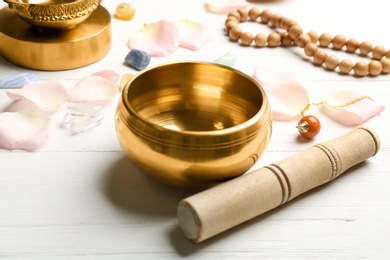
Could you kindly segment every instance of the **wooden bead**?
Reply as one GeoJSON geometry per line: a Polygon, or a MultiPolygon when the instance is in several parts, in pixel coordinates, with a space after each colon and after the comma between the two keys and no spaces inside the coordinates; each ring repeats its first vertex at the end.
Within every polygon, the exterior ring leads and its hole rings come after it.
{"type": "Polygon", "coordinates": [[[242,33],[242,31],[238,26],[233,28],[229,31],[229,38],[233,41],[238,41],[242,33]]]}
{"type": "Polygon", "coordinates": [[[251,45],[251,42],[252,44],[254,38],[252,34],[249,32],[246,32],[242,33],[240,37],[240,41],[243,46],[247,46],[251,45]]]}
{"type": "Polygon", "coordinates": [[[280,21],[279,28],[284,30],[288,30],[289,27],[288,26],[289,22],[290,24],[291,19],[286,17],[282,17],[280,21]]]}
{"type": "Polygon", "coordinates": [[[228,35],[230,31],[232,28],[238,27],[238,23],[234,21],[230,21],[225,24],[226,32],[228,35]]]}
{"type": "Polygon", "coordinates": [[[260,10],[256,7],[254,7],[250,9],[249,12],[249,19],[252,21],[256,21],[256,20],[260,15],[260,10]]]}
{"type": "Polygon", "coordinates": [[[379,45],[377,46],[375,46],[372,50],[372,52],[373,58],[378,60],[382,59],[382,57],[386,54],[386,50],[383,46],[379,45]]]}
{"type": "Polygon", "coordinates": [[[386,55],[386,58],[390,58],[390,50],[388,50],[385,55],[386,55]]]}
{"type": "Polygon", "coordinates": [[[270,26],[276,28],[274,27],[279,27],[281,19],[282,19],[282,16],[279,14],[273,14],[270,18],[270,26]]]}
{"type": "Polygon", "coordinates": [[[261,20],[260,22],[265,24],[269,22],[271,15],[272,17],[272,13],[271,11],[266,9],[267,10],[263,10],[260,15],[261,20]]]}
{"type": "Polygon", "coordinates": [[[314,43],[310,43],[306,45],[304,49],[305,54],[310,57],[314,56],[314,55],[318,50],[318,46],[314,43]]]}
{"type": "Polygon", "coordinates": [[[381,62],[377,60],[372,60],[368,65],[368,73],[372,76],[376,76],[382,73],[382,71],[383,67],[381,62]]]}
{"type": "Polygon", "coordinates": [[[390,73],[390,60],[389,58],[385,58],[380,61],[382,65],[382,73],[386,74],[390,73]]]}
{"type": "Polygon", "coordinates": [[[285,46],[291,46],[293,43],[293,41],[289,35],[288,32],[284,32],[282,33],[281,34],[281,44],[285,46]]]}
{"type": "Polygon", "coordinates": [[[372,48],[372,43],[368,41],[365,41],[361,43],[359,47],[360,52],[362,55],[366,55],[371,52],[372,48]]]}
{"type": "Polygon", "coordinates": [[[337,35],[333,38],[332,42],[333,48],[337,50],[341,50],[344,46],[346,42],[346,37],[342,35],[337,35]]]}
{"type": "Polygon", "coordinates": [[[343,60],[339,63],[339,68],[340,72],[344,74],[348,74],[353,68],[353,62],[351,60],[345,59],[343,60]]]}
{"type": "Polygon", "coordinates": [[[308,43],[311,43],[311,39],[309,35],[303,33],[298,36],[297,44],[300,48],[304,48],[308,43]]]}
{"type": "Polygon", "coordinates": [[[239,12],[237,11],[231,11],[230,13],[229,11],[228,18],[231,16],[237,19],[237,21],[240,21],[241,20],[241,16],[239,12]]]}
{"type": "Polygon", "coordinates": [[[355,39],[349,39],[346,43],[345,45],[346,47],[347,52],[354,53],[359,47],[360,46],[358,41],[355,39]]]}
{"type": "Polygon", "coordinates": [[[293,25],[297,25],[297,22],[291,19],[289,19],[286,23],[286,30],[289,31],[289,30],[293,25]]]}
{"type": "Polygon", "coordinates": [[[319,42],[320,46],[325,47],[326,47],[331,43],[332,39],[332,38],[331,34],[327,33],[322,33],[324,34],[321,34],[319,38],[319,42]]]}
{"type": "Polygon", "coordinates": [[[316,43],[318,41],[319,37],[318,33],[313,31],[309,31],[311,32],[308,32],[309,37],[310,35],[311,41],[312,43],[316,43]]]}
{"type": "Polygon", "coordinates": [[[356,63],[353,67],[354,73],[357,76],[361,76],[359,77],[367,75],[368,71],[368,64],[366,62],[360,61],[356,63]]]}
{"type": "Polygon", "coordinates": [[[243,22],[247,20],[249,15],[249,10],[248,12],[247,8],[241,8],[236,11],[240,14],[240,21],[243,22]]]}
{"type": "Polygon", "coordinates": [[[314,57],[313,61],[315,65],[322,65],[325,61],[327,57],[327,53],[326,52],[322,50],[319,50],[314,54],[313,59],[314,57]]]}
{"type": "Polygon", "coordinates": [[[226,20],[225,19],[225,24],[226,24],[231,21],[238,23],[241,22],[234,16],[228,16],[226,20]]]}
{"type": "Polygon", "coordinates": [[[281,37],[279,33],[273,32],[270,34],[269,34],[267,38],[268,46],[273,47],[275,47],[279,45],[281,40],[281,37]]]}
{"type": "Polygon", "coordinates": [[[327,58],[325,60],[325,67],[329,70],[333,70],[337,67],[339,63],[339,59],[335,56],[333,55],[329,55],[331,56],[327,56],[327,58]]]}
{"type": "Polygon", "coordinates": [[[292,40],[296,40],[301,33],[302,35],[303,30],[302,29],[298,24],[296,24],[292,25],[289,29],[288,32],[292,40]]]}
{"type": "Polygon", "coordinates": [[[255,46],[259,47],[263,47],[266,46],[267,42],[267,37],[266,35],[262,33],[257,33],[259,34],[256,34],[254,39],[255,45],[255,46]]]}

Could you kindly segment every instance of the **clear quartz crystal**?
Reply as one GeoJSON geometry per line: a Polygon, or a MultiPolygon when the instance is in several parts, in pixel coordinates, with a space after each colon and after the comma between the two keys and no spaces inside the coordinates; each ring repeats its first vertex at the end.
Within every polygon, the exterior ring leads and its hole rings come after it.
{"type": "Polygon", "coordinates": [[[62,127],[72,129],[72,132],[75,134],[87,131],[92,128],[100,124],[104,117],[102,111],[102,107],[97,105],[82,103],[69,103],[65,109],[65,114],[62,121],[62,127]]]}

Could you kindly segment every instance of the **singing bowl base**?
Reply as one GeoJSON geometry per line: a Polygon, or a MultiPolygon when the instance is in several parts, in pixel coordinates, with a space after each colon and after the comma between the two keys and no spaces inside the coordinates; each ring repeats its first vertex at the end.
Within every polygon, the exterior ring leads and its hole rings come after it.
{"type": "Polygon", "coordinates": [[[250,169],[265,150],[271,136],[271,114],[266,95],[259,85],[251,78],[233,69],[209,63],[195,62],[178,62],[151,68],[134,77],[125,87],[118,105],[116,120],[117,133],[122,147],[129,158],[144,172],[156,179],[170,185],[182,187],[200,188],[209,187],[238,176],[250,169]]]}
{"type": "Polygon", "coordinates": [[[73,69],[85,66],[93,63],[101,59],[107,54],[111,47],[111,31],[110,27],[111,17],[107,10],[100,6],[90,15],[89,18],[74,28],[69,30],[56,30],[42,31],[26,22],[13,11],[7,7],[0,9],[0,54],[7,60],[19,66],[36,70],[53,71],[73,69]]]}

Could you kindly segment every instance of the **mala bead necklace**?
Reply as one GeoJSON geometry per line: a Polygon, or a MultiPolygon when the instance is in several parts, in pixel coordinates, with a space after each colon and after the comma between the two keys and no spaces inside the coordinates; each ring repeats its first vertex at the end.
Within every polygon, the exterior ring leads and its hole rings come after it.
{"type": "MultiPolygon", "coordinates": [[[[341,74],[349,74],[352,70],[355,76],[362,77],[368,75],[373,76],[390,73],[390,51],[379,45],[374,47],[371,42],[367,41],[359,42],[355,39],[347,39],[342,35],[337,35],[333,37],[328,33],[319,34],[313,31],[305,33],[295,20],[275,14],[268,10],[260,11],[258,8],[254,7],[249,10],[244,8],[229,13],[225,23],[226,32],[231,41],[235,41],[244,46],[249,46],[253,44],[257,47],[265,47],[289,46],[296,45],[304,50],[305,55],[313,58],[313,63],[319,66],[323,66],[327,69],[332,71],[338,69],[341,74]],[[351,60],[345,59],[340,61],[336,56],[327,54],[321,47],[329,47],[331,44],[334,50],[341,50],[344,48],[347,53],[355,53],[358,49],[360,55],[369,57],[370,52],[372,60],[368,63],[363,61],[359,61],[354,64],[351,60]],[[238,24],[249,20],[253,22],[259,21],[271,27],[283,30],[281,33],[275,31],[267,35],[263,33],[259,33],[254,36],[249,32],[243,32],[238,24]]],[[[309,139],[313,138],[321,131],[321,124],[317,117],[304,114],[313,106],[325,105],[331,108],[343,108],[365,99],[372,99],[368,96],[362,96],[340,105],[334,106],[323,100],[321,102],[308,104],[301,112],[302,117],[296,127],[302,137],[309,139]]]]}
{"type": "Polygon", "coordinates": [[[372,100],[372,98],[368,96],[361,96],[345,103],[340,105],[332,105],[327,102],[328,101],[322,100],[320,101],[322,102],[315,103],[311,103],[305,106],[305,108],[301,111],[301,115],[302,117],[299,121],[296,127],[298,130],[301,136],[308,139],[312,139],[313,138],[320,132],[321,128],[321,124],[317,117],[310,115],[306,115],[305,117],[305,112],[307,112],[311,107],[312,106],[316,106],[325,105],[331,108],[341,108],[349,106],[360,101],[364,99],[368,99],[372,100]]]}
{"type": "Polygon", "coordinates": [[[319,34],[313,31],[305,33],[296,21],[278,14],[274,14],[268,10],[260,11],[258,8],[254,7],[250,9],[243,8],[230,12],[225,22],[225,28],[230,40],[238,42],[244,46],[249,46],[253,44],[257,47],[276,47],[280,45],[287,46],[296,45],[304,50],[305,55],[313,58],[313,63],[318,66],[323,66],[329,70],[334,70],[338,67],[339,72],[343,74],[349,74],[352,70],[355,76],[362,77],[368,75],[373,76],[390,73],[390,50],[386,50],[383,46],[373,46],[371,42],[367,41],[359,42],[355,39],[347,39],[342,35],[337,35],[333,37],[328,33],[319,34]],[[254,36],[249,32],[243,32],[238,24],[249,20],[255,22],[259,20],[261,24],[265,24],[273,28],[284,30],[283,32],[273,32],[268,35],[259,33],[254,36]],[[372,58],[370,62],[359,61],[354,64],[351,60],[345,59],[340,61],[336,56],[328,54],[319,47],[329,47],[331,44],[334,50],[341,50],[345,47],[346,53],[355,53],[358,49],[360,55],[372,58]]]}

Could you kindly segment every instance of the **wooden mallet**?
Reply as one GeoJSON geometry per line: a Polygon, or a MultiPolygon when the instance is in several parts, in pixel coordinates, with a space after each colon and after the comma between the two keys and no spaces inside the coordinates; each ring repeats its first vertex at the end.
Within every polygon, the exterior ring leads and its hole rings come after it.
{"type": "Polygon", "coordinates": [[[196,242],[200,242],[275,208],[293,199],[303,193],[335,179],[349,168],[375,155],[380,147],[380,142],[378,137],[371,129],[360,127],[334,140],[315,145],[287,158],[236,178],[184,199],[178,204],[177,216],[180,227],[187,238],[196,242]]]}

